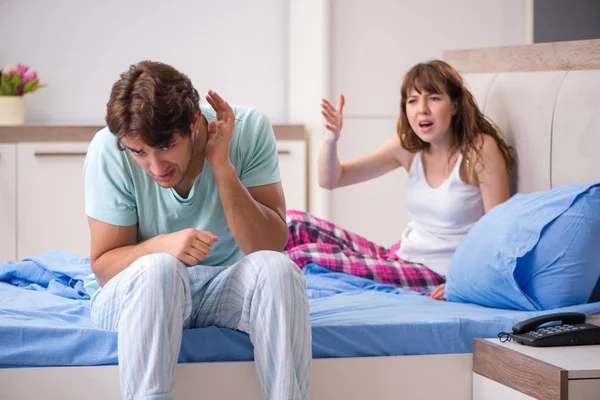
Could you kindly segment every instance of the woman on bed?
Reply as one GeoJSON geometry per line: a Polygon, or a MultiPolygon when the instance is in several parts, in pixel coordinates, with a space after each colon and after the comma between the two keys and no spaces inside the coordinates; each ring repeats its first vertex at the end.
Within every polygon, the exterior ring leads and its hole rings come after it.
{"type": "Polygon", "coordinates": [[[300,211],[288,211],[287,218],[290,235],[286,250],[291,259],[302,268],[309,263],[314,262],[334,271],[347,273],[418,291],[434,289],[430,294],[434,299],[444,299],[444,282],[452,256],[462,240],[476,221],[492,208],[510,198],[509,179],[512,163],[511,151],[498,131],[482,114],[458,73],[448,63],[438,60],[416,65],[405,75],[401,89],[401,103],[396,135],[373,152],[348,162],[340,163],[337,152],[337,143],[340,137],[343,119],[344,96],[340,95],[336,108],[324,98],[321,105],[327,131],[318,159],[318,177],[320,186],[329,190],[370,180],[402,167],[408,172],[408,180],[405,190],[405,201],[411,220],[401,237],[401,242],[388,249],[373,243],[334,224],[300,211]]]}

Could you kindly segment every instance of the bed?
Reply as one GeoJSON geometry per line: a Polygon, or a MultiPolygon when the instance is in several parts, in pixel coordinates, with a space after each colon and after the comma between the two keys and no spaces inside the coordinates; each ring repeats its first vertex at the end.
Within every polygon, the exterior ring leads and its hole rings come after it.
{"type": "MultiPolygon", "coordinates": [[[[421,294],[405,291],[347,275],[332,273],[314,264],[304,269],[308,283],[313,331],[313,366],[311,376],[311,399],[471,398],[472,368],[472,338],[495,336],[519,321],[542,313],[500,310],[473,305],[435,301],[421,294]]],[[[512,47],[508,48],[447,52],[444,57],[461,71],[484,113],[498,124],[515,150],[517,166],[513,184],[513,191],[528,192],[549,189],[566,183],[600,181],[600,132],[596,127],[600,126],[600,40],[512,47]]],[[[60,399],[84,396],[89,400],[119,398],[119,389],[115,333],[93,329],[89,321],[89,306],[79,280],[90,271],[87,259],[58,251],[14,264],[0,263],[0,398],[5,399],[60,399]]],[[[261,399],[252,359],[252,348],[247,336],[238,332],[213,327],[185,331],[177,370],[174,397],[178,399],[196,398],[243,399],[261,399]]],[[[591,315],[600,313],[600,302],[568,308],[591,315]]]]}
{"type": "MultiPolygon", "coordinates": [[[[389,393],[394,387],[398,394],[406,392],[405,381],[408,369],[419,363],[436,362],[437,367],[428,372],[444,379],[459,378],[464,383],[466,378],[459,374],[471,372],[469,354],[472,350],[472,339],[479,337],[493,337],[517,322],[541,313],[487,308],[471,304],[440,302],[418,293],[327,270],[311,263],[303,271],[307,281],[313,331],[314,380],[324,388],[313,388],[313,398],[359,398],[356,391],[342,395],[352,381],[360,382],[364,397],[373,392],[373,379],[389,393]],[[464,367],[457,371],[450,371],[457,365],[464,367]],[[338,374],[332,386],[332,373],[338,374]],[[388,372],[382,377],[382,366],[388,372]]],[[[89,318],[89,297],[82,288],[81,281],[90,272],[89,259],[60,251],[54,251],[30,259],[0,264],[0,344],[0,372],[3,399],[25,398],[66,398],[85,388],[99,398],[118,398],[116,369],[117,359],[117,333],[93,328],[89,318]]],[[[176,397],[187,391],[213,390],[215,395],[204,398],[240,398],[241,391],[257,385],[253,380],[252,346],[246,334],[228,329],[211,328],[185,330],[180,353],[176,397]],[[224,387],[231,391],[228,397],[223,394],[224,387]]],[[[600,312],[600,302],[560,309],[591,314],[600,312]]],[[[430,392],[429,388],[421,386],[422,393],[430,392]]],[[[246,392],[243,398],[254,398],[246,392]]]]}

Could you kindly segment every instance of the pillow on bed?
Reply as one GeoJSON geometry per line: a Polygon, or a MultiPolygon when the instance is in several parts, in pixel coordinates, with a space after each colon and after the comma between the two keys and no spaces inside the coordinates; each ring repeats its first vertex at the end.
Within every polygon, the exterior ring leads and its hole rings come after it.
{"type": "Polygon", "coordinates": [[[568,185],[547,191],[516,195],[504,203],[493,208],[476,223],[457,249],[449,268],[445,290],[445,298],[449,301],[474,303],[490,307],[531,311],[553,309],[587,302],[600,276],[600,183],[568,185]]]}

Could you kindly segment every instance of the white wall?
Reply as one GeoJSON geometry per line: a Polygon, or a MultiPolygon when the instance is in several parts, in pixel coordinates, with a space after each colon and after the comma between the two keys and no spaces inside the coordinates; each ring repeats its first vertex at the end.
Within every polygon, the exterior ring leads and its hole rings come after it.
{"type": "Polygon", "coordinates": [[[310,136],[309,171],[310,210],[381,244],[388,245],[397,241],[408,219],[402,200],[405,172],[397,171],[372,182],[326,193],[316,185],[316,157],[323,131],[319,108],[319,97],[335,98],[340,91],[347,96],[344,131],[339,146],[342,161],[377,148],[386,138],[395,135],[401,77],[415,62],[441,57],[442,50],[532,43],[532,0],[257,0],[253,1],[235,0],[106,1],[102,2],[67,0],[40,1],[28,0],[0,0],[0,65],[21,62],[33,66],[50,86],[27,97],[27,123],[62,124],[101,124],[111,85],[131,63],[144,59],[155,59],[170,63],[189,75],[201,94],[212,88],[222,93],[230,102],[254,106],[264,111],[274,123],[304,123],[310,136]]]}
{"type": "Polygon", "coordinates": [[[50,86],[26,97],[26,124],[101,124],[104,120],[105,107],[112,84],[129,65],[144,59],[153,59],[171,64],[188,75],[202,96],[211,87],[232,103],[247,105],[261,109],[276,123],[287,122],[287,39],[286,35],[287,0],[234,0],[212,1],[207,0],[129,1],[54,0],[50,1],[18,0],[0,0],[0,65],[22,63],[35,67],[42,81],[50,86]]]}
{"type": "MultiPolygon", "coordinates": [[[[339,151],[341,160],[348,160],[373,150],[394,134],[400,101],[400,87],[403,76],[413,64],[435,58],[441,58],[443,50],[525,44],[531,42],[531,0],[422,0],[418,1],[406,0],[332,0],[331,90],[329,94],[334,100],[340,92],[346,94],[345,120],[339,151]]],[[[334,191],[331,196],[330,219],[382,245],[389,245],[398,241],[408,219],[402,195],[407,172],[398,170],[374,181],[334,191]]]]}
{"type": "Polygon", "coordinates": [[[319,106],[322,98],[327,95],[330,84],[330,24],[331,18],[329,0],[289,0],[288,15],[289,24],[288,33],[288,53],[289,87],[288,91],[289,123],[304,124],[306,133],[310,136],[308,157],[309,163],[309,201],[308,208],[310,212],[320,217],[327,217],[330,213],[330,193],[320,188],[317,183],[317,174],[316,161],[320,144],[323,139],[322,118],[319,111],[319,106]]]}

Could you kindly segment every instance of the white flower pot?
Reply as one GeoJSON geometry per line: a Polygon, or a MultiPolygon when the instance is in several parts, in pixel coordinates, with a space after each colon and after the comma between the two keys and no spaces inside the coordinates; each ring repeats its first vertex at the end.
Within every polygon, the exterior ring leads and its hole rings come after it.
{"type": "Polygon", "coordinates": [[[20,126],[24,125],[24,111],[25,107],[24,96],[0,96],[0,126],[20,126]]]}

